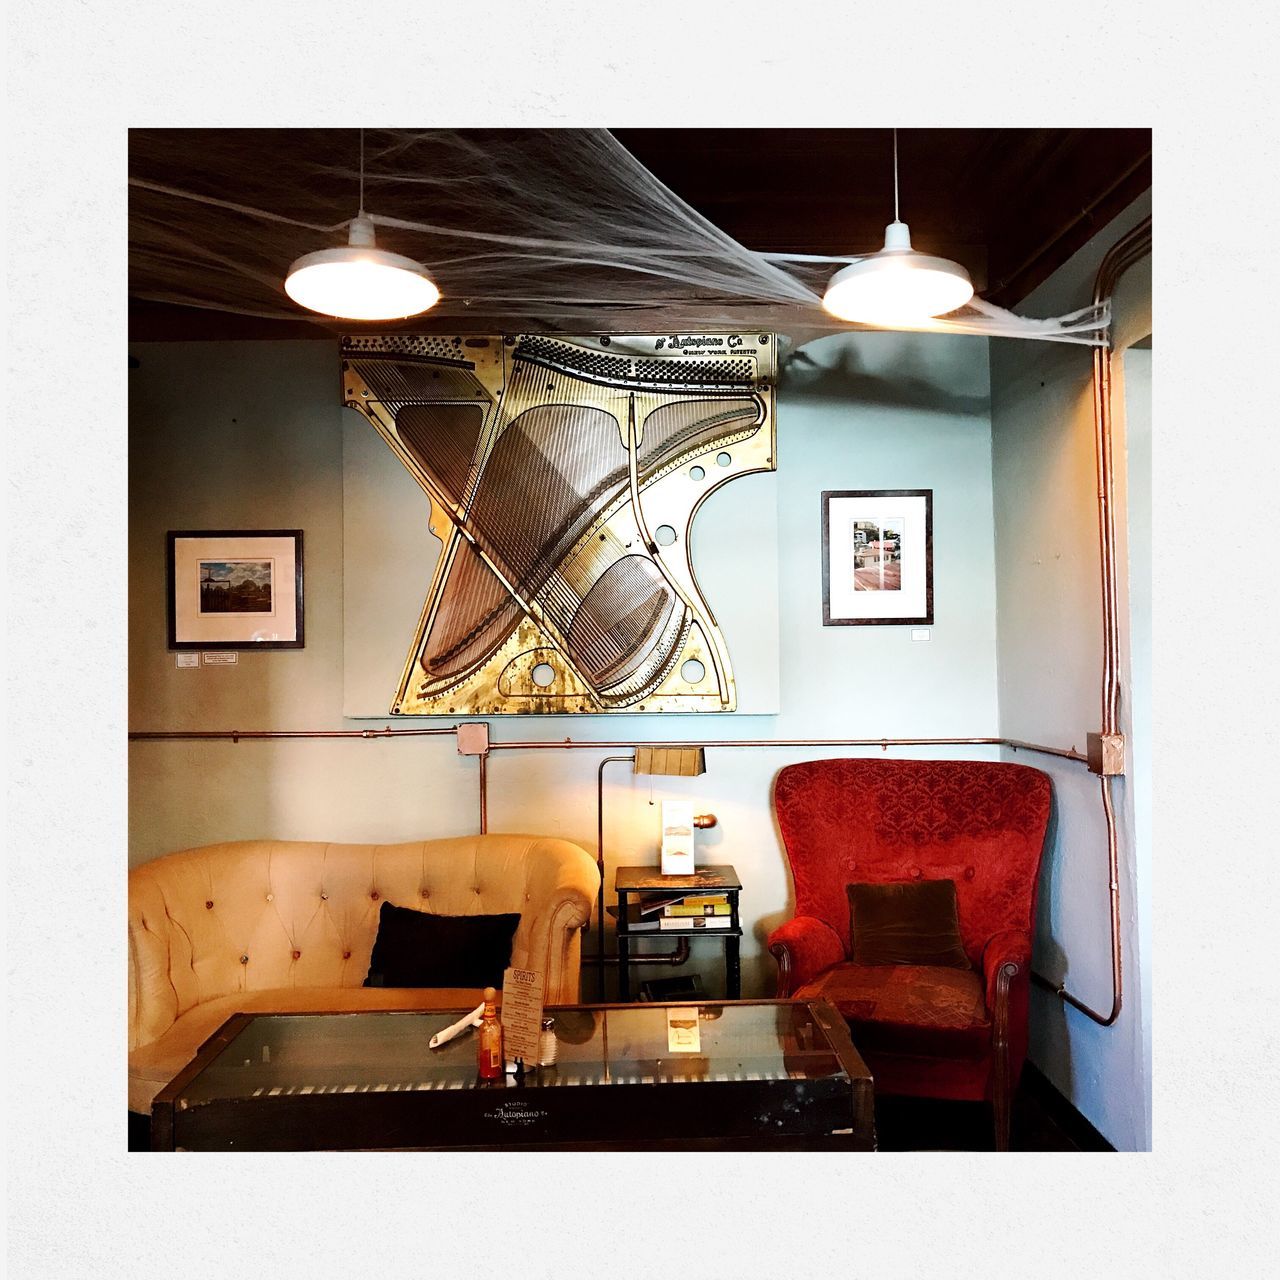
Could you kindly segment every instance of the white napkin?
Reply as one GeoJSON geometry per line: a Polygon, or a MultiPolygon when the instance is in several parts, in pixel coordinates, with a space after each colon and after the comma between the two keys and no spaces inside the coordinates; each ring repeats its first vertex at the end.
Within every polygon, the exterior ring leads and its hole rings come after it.
{"type": "Polygon", "coordinates": [[[447,1043],[470,1027],[478,1027],[482,1021],[485,1003],[481,1002],[475,1009],[453,1024],[433,1036],[429,1042],[429,1048],[435,1049],[447,1043]]]}

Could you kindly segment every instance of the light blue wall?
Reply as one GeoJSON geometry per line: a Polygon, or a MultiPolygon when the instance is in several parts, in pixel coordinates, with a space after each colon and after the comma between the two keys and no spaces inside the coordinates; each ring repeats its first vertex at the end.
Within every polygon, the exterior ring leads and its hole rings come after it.
{"type": "MultiPolygon", "coordinates": [[[[778,473],[735,483],[773,485],[777,515],[779,715],[493,719],[495,738],[596,739],[933,736],[992,736],[997,728],[995,596],[987,342],[976,338],[861,333],[818,340],[790,359],[778,393],[778,473]],[[936,622],[929,643],[912,643],[908,627],[822,627],[820,492],[824,489],[933,488],[936,622]]],[[[333,343],[279,343],[136,345],[140,366],[132,372],[130,658],[132,729],[342,728],[342,432],[333,343]],[[176,670],[164,629],[164,535],[167,528],[303,527],[306,539],[307,646],[299,652],[241,654],[237,667],[176,670]]],[[[130,752],[131,863],[214,840],[257,837],[387,841],[473,831],[477,820],[476,764],[456,756],[451,738],[388,742],[133,743],[130,752]]],[[[607,865],[656,862],[657,801],[687,793],[721,820],[700,838],[705,860],[733,862],[745,880],[744,990],[771,992],[774,966],[761,947],[767,932],[789,914],[790,884],[770,808],[771,779],[782,764],[823,754],[814,750],[723,749],[708,751],[708,774],[696,780],[636,778],[619,765],[607,776],[607,865]]],[[[601,752],[496,753],[491,762],[490,829],[557,833],[595,848],[595,770],[601,752]]],[[[760,589],[749,557],[725,564],[706,592],[748,595],[760,589]]],[[[711,501],[695,524],[698,539],[732,538],[711,501]]],[[[693,967],[718,984],[718,963],[695,952],[693,967]]],[[[761,615],[772,626],[772,601],[762,601],[761,615]]]]}
{"type": "Polygon", "coordinates": [[[1152,1023],[1151,939],[1152,935],[1152,644],[1152,552],[1153,504],[1152,481],[1152,349],[1130,348],[1123,353],[1120,388],[1123,399],[1123,426],[1127,481],[1127,512],[1130,696],[1128,700],[1128,730],[1132,743],[1129,772],[1133,811],[1137,897],[1137,937],[1142,1029],[1143,1076],[1147,1082],[1147,1120],[1149,1140],[1151,1131],[1152,1023]]]}
{"type": "MultiPolygon", "coordinates": [[[[1000,736],[1084,750],[1087,733],[1101,728],[1102,630],[1092,398],[1092,356],[1088,349],[995,340],[991,354],[1000,724],[1000,736]]],[[[1122,652],[1122,726],[1130,748],[1127,774],[1113,784],[1119,827],[1125,1000],[1116,1025],[1103,1028],[1041,989],[1032,989],[1031,1058],[1113,1144],[1121,1149],[1147,1149],[1151,1140],[1149,927],[1149,825],[1136,829],[1135,796],[1145,794],[1150,765],[1149,721],[1133,718],[1134,675],[1150,671],[1149,417],[1127,451],[1122,383],[1117,389],[1115,453],[1122,652]],[[1131,554],[1130,525],[1138,536],[1131,554]]],[[[1109,883],[1106,835],[1098,779],[1069,761],[1040,762],[1055,782],[1055,820],[1043,870],[1035,966],[1104,1015],[1111,1007],[1109,883]]],[[[1088,303],[1100,257],[1151,208],[1144,198],[1099,234],[1018,308],[1032,315],[1056,315],[1088,303]]],[[[1150,330],[1149,274],[1137,269],[1116,299],[1117,335],[1128,342],[1150,330]]]]}

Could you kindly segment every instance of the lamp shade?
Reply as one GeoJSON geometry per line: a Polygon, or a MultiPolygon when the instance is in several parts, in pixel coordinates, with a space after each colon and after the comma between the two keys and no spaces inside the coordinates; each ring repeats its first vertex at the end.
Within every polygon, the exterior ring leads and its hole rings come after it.
{"type": "Polygon", "coordinates": [[[422,265],[407,257],[376,248],[372,220],[362,214],[351,221],[348,245],[316,251],[298,258],[290,268],[283,287],[290,298],[304,308],[333,317],[361,320],[387,320],[404,318],[425,312],[437,303],[441,293],[422,265]]]}
{"type": "Polygon", "coordinates": [[[697,746],[692,747],[637,745],[635,749],[634,770],[635,774],[665,776],[699,776],[706,772],[704,748],[697,746]]]}
{"type": "Polygon", "coordinates": [[[841,320],[883,325],[919,322],[957,309],[973,298],[974,289],[966,269],[954,261],[919,253],[911,248],[908,225],[896,221],[886,227],[885,248],[843,268],[832,277],[823,299],[823,308],[841,320]]]}

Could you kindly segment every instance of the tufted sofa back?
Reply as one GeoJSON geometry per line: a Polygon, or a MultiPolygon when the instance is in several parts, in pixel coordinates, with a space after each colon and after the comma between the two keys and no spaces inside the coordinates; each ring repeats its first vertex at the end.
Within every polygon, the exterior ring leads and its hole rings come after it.
{"type": "Polygon", "coordinates": [[[490,835],[386,845],[365,845],[251,840],[208,846],[162,857],[132,870],[129,877],[129,1049],[155,1041],[188,1009],[217,997],[258,990],[293,987],[359,987],[366,978],[382,902],[447,915],[521,912],[511,963],[545,972],[547,1003],[579,999],[580,929],[588,922],[599,878],[593,860],[579,847],[563,840],[517,835],[490,835]]]}
{"type": "Polygon", "coordinates": [[[1050,780],[1041,770],[1003,762],[843,759],[805,762],[781,769],[775,782],[774,805],[794,879],[797,915],[818,917],[835,929],[849,955],[850,925],[846,885],[855,882],[900,882],[918,879],[954,879],[962,939],[970,961],[978,966],[985,942],[1006,928],[1031,933],[1040,863],[1050,809],[1050,780]]]}

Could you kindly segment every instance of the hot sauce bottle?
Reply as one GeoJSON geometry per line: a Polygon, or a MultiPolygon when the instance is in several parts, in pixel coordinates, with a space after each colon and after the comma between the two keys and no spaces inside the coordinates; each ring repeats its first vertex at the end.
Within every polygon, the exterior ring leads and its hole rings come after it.
{"type": "Polygon", "coordinates": [[[477,1048],[479,1077],[486,1080],[501,1079],[504,1073],[503,1032],[497,1015],[496,1002],[497,991],[492,987],[486,987],[483,994],[484,1006],[481,1023],[478,1029],[477,1048]]]}

